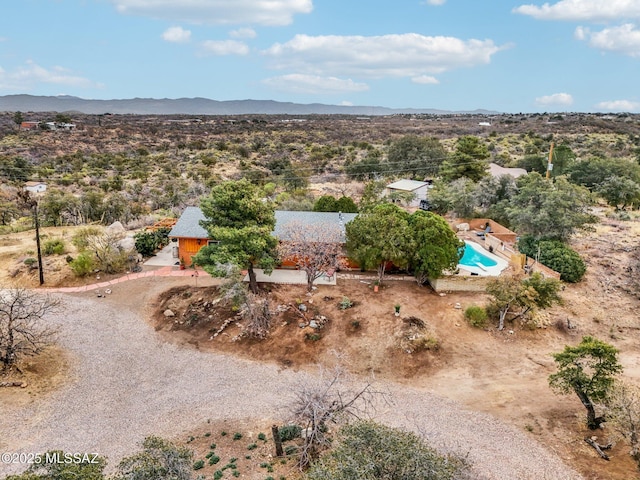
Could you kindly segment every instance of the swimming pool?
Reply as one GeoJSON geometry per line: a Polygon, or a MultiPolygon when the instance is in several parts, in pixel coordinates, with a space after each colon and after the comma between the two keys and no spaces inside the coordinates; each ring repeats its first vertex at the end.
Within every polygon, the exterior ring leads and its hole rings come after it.
{"type": "Polygon", "coordinates": [[[492,254],[480,246],[472,242],[465,241],[464,253],[459,262],[459,268],[469,273],[484,276],[498,276],[508,265],[507,261],[492,254]]]}

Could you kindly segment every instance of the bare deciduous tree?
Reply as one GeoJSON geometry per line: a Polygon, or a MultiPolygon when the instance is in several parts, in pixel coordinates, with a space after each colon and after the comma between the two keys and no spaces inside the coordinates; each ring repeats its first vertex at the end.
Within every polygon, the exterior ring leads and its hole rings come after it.
{"type": "Polygon", "coordinates": [[[369,417],[378,399],[386,400],[389,394],[376,390],[370,382],[355,387],[349,379],[347,372],[339,365],[329,371],[321,369],[319,376],[311,378],[301,384],[295,389],[293,401],[288,407],[292,414],[295,422],[302,426],[304,443],[299,458],[299,468],[305,468],[317,457],[321,450],[329,446],[330,441],[328,424],[339,424],[346,421],[350,417],[360,419],[369,417]]]}
{"type": "Polygon", "coordinates": [[[269,306],[269,302],[268,298],[247,292],[247,296],[240,313],[245,323],[244,328],[244,332],[248,337],[263,339],[267,336],[271,325],[271,312],[269,306]]]}
{"type": "Polygon", "coordinates": [[[60,301],[49,296],[40,294],[22,288],[0,289],[0,360],[4,372],[16,366],[17,362],[24,356],[35,355],[41,352],[43,348],[50,344],[56,332],[54,328],[43,325],[42,321],[45,316],[58,310],[60,306],[60,301]]]}
{"type": "Polygon", "coordinates": [[[278,247],[278,252],[281,258],[296,262],[297,267],[304,271],[307,275],[307,287],[310,292],[316,280],[325,274],[333,272],[345,266],[346,262],[344,256],[342,245],[345,241],[343,232],[339,225],[325,223],[308,226],[294,221],[285,225],[280,235],[281,242],[278,247]]]}
{"type": "Polygon", "coordinates": [[[640,386],[620,381],[616,381],[605,402],[603,408],[607,423],[623,438],[627,441],[631,448],[630,454],[640,467],[640,386]]]}

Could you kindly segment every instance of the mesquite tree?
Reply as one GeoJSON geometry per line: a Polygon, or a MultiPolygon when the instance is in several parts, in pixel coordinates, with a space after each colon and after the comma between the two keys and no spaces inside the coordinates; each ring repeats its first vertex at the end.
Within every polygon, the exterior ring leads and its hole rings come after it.
{"type": "Polygon", "coordinates": [[[566,346],[563,352],[552,354],[559,371],[549,376],[549,383],[552,389],[561,394],[566,394],[573,392],[577,395],[587,411],[587,426],[591,429],[596,429],[604,422],[604,418],[596,416],[594,402],[600,402],[605,400],[614,384],[614,376],[622,372],[623,368],[617,359],[618,350],[611,345],[589,336],[585,336],[577,346],[566,346]]]}
{"type": "Polygon", "coordinates": [[[0,360],[3,370],[8,370],[15,366],[22,357],[39,354],[52,341],[56,331],[53,327],[43,325],[43,317],[58,310],[60,306],[60,301],[49,296],[40,294],[22,288],[0,289],[0,360]]]}

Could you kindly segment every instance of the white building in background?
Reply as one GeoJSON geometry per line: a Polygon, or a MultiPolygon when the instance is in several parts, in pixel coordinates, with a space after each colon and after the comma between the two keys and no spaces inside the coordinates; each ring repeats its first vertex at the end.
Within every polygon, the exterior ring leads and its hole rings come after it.
{"type": "Polygon", "coordinates": [[[395,192],[411,193],[415,194],[412,200],[408,205],[412,207],[419,207],[421,200],[427,200],[428,190],[431,185],[429,182],[412,180],[407,179],[403,179],[387,185],[386,188],[386,194],[389,195],[395,192]]]}
{"type": "Polygon", "coordinates": [[[26,190],[33,193],[42,193],[46,192],[47,186],[47,184],[43,182],[31,181],[29,181],[25,183],[24,190],[26,190]]]}

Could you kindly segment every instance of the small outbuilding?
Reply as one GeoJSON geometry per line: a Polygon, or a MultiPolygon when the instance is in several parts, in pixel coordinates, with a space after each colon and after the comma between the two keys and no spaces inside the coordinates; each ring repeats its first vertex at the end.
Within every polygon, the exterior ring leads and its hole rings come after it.
{"type": "Polygon", "coordinates": [[[403,179],[387,185],[386,188],[386,194],[389,195],[395,192],[408,193],[413,193],[414,197],[408,205],[412,207],[418,207],[422,200],[427,201],[428,191],[431,185],[430,182],[420,181],[407,179],[403,179]]]}
{"type": "Polygon", "coordinates": [[[25,183],[24,190],[34,193],[42,193],[46,192],[47,188],[47,184],[43,182],[33,181],[29,181],[25,183]]]}

